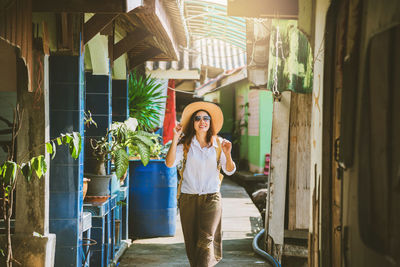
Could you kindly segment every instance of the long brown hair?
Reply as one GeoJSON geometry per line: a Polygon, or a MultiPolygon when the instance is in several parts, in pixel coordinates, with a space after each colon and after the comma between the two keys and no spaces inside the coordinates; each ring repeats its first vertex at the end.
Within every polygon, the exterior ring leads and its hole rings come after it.
{"type": "Polygon", "coordinates": [[[211,145],[212,138],[213,134],[213,124],[211,115],[205,110],[200,109],[194,112],[193,113],[184,132],[184,136],[183,137],[180,141],[179,143],[184,145],[185,147],[189,147],[194,136],[195,136],[196,132],[194,128],[194,118],[198,112],[202,111],[207,113],[210,117],[211,119],[209,125],[210,126],[207,132],[206,136],[206,140],[207,144],[211,145]]]}

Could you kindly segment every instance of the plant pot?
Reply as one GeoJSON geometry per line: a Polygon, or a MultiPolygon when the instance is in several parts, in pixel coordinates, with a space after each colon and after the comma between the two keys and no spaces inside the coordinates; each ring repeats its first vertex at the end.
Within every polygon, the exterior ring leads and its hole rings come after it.
{"type": "Polygon", "coordinates": [[[97,157],[96,157],[93,149],[91,145],[90,144],[90,138],[85,138],[85,147],[84,168],[84,173],[89,173],[94,174],[105,175],[106,171],[105,167],[106,159],[101,160],[97,157]]]}
{"type": "Polygon", "coordinates": [[[109,196],[88,196],[90,195],[86,196],[86,201],[84,202],[89,203],[94,203],[99,204],[104,202],[111,196],[107,195],[109,196]]]}
{"type": "Polygon", "coordinates": [[[87,193],[88,186],[88,182],[91,181],[91,180],[87,178],[83,178],[83,200],[84,200],[87,193]]]}
{"type": "Polygon", "coordinates": [[[83,175],[88,178],[90,178],[91,181],[88,187],[87,195],[90,196],[106,196],[110,195],[109,189],[110,179],[111,179],[113,175],[99,175],[87,173],[83,175]]]}

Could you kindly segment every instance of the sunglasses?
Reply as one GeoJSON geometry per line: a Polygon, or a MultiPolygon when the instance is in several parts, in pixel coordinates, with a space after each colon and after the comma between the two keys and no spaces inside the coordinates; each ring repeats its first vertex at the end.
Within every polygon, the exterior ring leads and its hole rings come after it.
{"type": "Polygon", "coordinates": [[[209,116],[195,116],[194,119],[196,122],[201,121],[199,120],[203,119],[203,121],[207,121],[207,122],[211,120],[211,117],[209,116]]]}

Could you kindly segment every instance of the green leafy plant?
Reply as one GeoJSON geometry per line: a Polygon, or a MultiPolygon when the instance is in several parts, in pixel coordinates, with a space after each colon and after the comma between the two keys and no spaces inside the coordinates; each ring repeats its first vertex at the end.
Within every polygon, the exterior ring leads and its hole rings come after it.
{"type": "Polygon", "coordinates": [[[150,148],[153,143],[151,138],[152,134],[139,130],[137,130],[138,126],[138,121],[134,118],[130,118],[123,123],[119,122],[114,122],[108,130],[105,136],[99,139],[90,138],[90,143],[92,150],[92,155],[96,158],[96,163],[92,171],[94,174],[105,175],[105,164],[109,159],[114,161],[116,175],[119,179],[124,176],[129,165],[129,157],[126,148],[133,148],[140,154],[142,162],[145,166],[149,162],[150,156],[150,148]]]}
{"type": "Polygon", "coordinates": [[[129,90],[129,102],[130,116],[137,119],[139,123],[139,129],[146,131],[152,131],[157,125],[162,110],[163,100],[167,96],[163,96],[161,90],[160,91],[161,84],[157,83],[157,80],[148,76],[144,77],[140,75],[134,71],[130,74],[128,86],[129,90]]]}
{"type": "Polygon", "coordinates": [[[6,266],[11,267],[13,262],[19,263],[14,257],[13,259],[11,237],[11,218],[13,214],[13,210],[14,194],[18,178],[21,174],[29,183],[34,178],[40,179],[47,171],[47,163],[43,154],[31,157],[30,155],[37,149],[43,146],[45,146],[46,153],[52,155],[51,159],[53,159],[56,153],[56,146],[65,145],[69,147],[69,152],[72,158],[77,159],[79,156],[81,149],[81,135],[77,132],[62,134],[58,137],[51,140],[41,145],[36,147],[24,155],[20,156],[20,161],[16,161],[15,149],[16,139],[21,128],[23,115],[23,112],[19,108],[18,104],[14,113],[14,118],[12,130],[12,137],[10,146],[8,148],[8,155],[7,160],[0,164],[0,181],[3,194],[2,199],[2,206],[3,218],[6,225],[7,240],[6,253],[6,266]]]}
{"type": "MultiPolygon", "coordinates": [[[[148,143],[149,147],[149,153],[148,158],[144,159],[148,162],[149,159],[157,159],[164,158],[167,152],[168,148],[168,147],[162,145],[162,138],[160,135],[152,133],[146,133],[149,139],[150,137],[151,142],[148,143]]],[[[140,158],[143,162],[143,158],[140,152],[140,148],[136,145],[132,145],[129,147],[130,155],[135,158],[140,158]]]]}

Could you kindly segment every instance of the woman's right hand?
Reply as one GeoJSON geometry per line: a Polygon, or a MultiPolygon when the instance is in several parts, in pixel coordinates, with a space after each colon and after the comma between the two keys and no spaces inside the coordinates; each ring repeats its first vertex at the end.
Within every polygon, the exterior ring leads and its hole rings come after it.
{"type": "Polygon", "coordinates": [[[173,135],[174,141],[178,142],[176,141],[178,141],[180,136],[181,136],[183,128],[181,124],[178,124],[173,130],[174,137],[173,135]]]}
{"type": "Polygon", "coordinates": [[[173,130],[173,139],[170,147],[166,157],[166,161],[165,162],[166,166],[171,167],[173,166],[175,160],[177,147],[179,139],[182,133],[182,130],[183,128],[181,124],[178,124],[173,130]]]}

